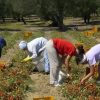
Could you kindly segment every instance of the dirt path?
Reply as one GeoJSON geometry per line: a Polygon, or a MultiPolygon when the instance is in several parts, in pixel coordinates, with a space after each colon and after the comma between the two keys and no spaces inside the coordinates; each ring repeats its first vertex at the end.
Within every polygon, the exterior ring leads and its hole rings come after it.
{"type": "Polygon", "coordinates": [[[32,94],[31,92],[27,94],[29,96],[25,99],[28,100],[35,100],[32,98],[39,97],[50,96],[54,96],[54,100],[66,100],[64,97],[63,98],[60,90],[60,87],[53,87],[49,85],[49,75],[45,75],[41,73],[35,73],[37,74],[33,74],[30,76],[31,78],[34,82],[34,88],[35,86],[34,91],[32,94]]]}

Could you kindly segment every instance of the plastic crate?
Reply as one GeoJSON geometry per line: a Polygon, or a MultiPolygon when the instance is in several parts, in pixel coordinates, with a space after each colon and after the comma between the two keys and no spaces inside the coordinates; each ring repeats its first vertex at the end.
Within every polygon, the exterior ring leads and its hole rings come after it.
{"type": "Polygon", "coordinates": [[[30,37],[31,35],[32,37],[32,32],[25,32],[24,35],[24,39],[26,39],[30,37]]]}
{"type": "Polygon", "coordinates": [[[48,97],[36,97],[32,99],[34,100],[54,100],[54,97],[52,96],[48,97]]]}
{"type": "Polygon", "coordinates": [[[6,64],[6,62],[4,61],[0,61],[0,69],[4,69],[6,64]]]}

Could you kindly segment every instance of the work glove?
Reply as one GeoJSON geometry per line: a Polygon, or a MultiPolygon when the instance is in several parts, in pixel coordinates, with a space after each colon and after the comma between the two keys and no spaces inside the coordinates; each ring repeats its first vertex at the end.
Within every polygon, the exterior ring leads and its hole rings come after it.
{"type": "Polygon", "coordinates": [[[33,59],[31,58],[33,57],[29,57],[29,56],[25,58],[20,62],[26,62],[33,59]]]}

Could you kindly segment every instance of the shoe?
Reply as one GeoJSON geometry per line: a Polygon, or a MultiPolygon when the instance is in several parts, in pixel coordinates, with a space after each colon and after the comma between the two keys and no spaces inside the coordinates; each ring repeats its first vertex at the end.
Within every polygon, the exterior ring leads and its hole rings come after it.
{"type": "Polygon", "coordinates": [[[58,87],[62,85],[58,83],[53,85],[56,87],[58,87]]]}

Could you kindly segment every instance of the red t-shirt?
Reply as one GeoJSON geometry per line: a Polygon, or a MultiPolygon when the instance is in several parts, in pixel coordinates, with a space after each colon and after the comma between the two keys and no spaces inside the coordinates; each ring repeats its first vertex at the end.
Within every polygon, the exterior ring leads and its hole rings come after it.
{"type": "Polygon", "coordinates": [[[57,39],[53,39],[53,43],[56,50],[58,54],[60,54],[64,56],[68,55],[73,56],[76,54],[76,49],[73,44],[67,41],[67,40],[56,38],[57,39]]]}

